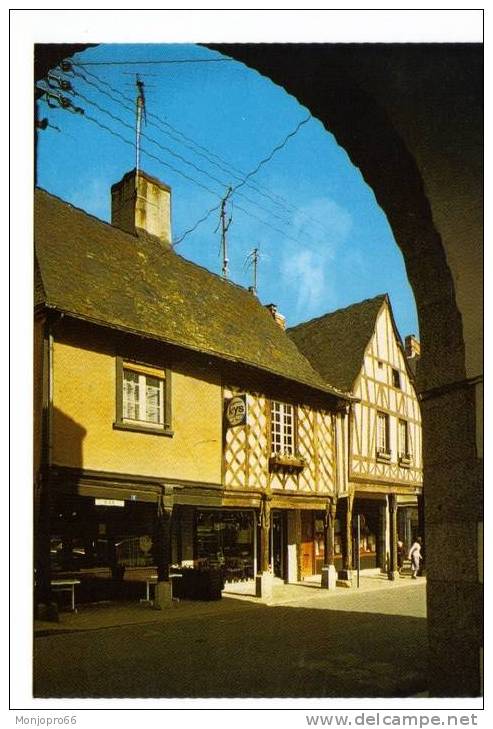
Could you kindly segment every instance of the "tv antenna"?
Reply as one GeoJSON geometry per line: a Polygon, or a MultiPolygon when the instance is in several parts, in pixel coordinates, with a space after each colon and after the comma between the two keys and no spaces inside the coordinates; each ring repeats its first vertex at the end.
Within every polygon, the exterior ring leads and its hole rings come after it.
{"type": "Polygon", "coordinates": [[[245,268],[253,267],[253,285],[249,289],[256,297],[257,293],[257,283],[258,265],[260,258],[259,250],[256,246],[249,254],[245,260],[245,268]]]}
{"type": "Polygon", "coordinates": [[[146,123],[146,111],[144,91],[144,82],[140,79],[138,74],[136,74],[136,81],[135,81],[137,93],[136,100],[136,178],[140,168],[140,151],[142,118],[146,123]]]}
{"type": "Polygon", "coordinates": [[[221,205],[220,220],[216,228],[215,233],[221,225],[221,246],[223,262],[222,271],[223,278],[227,278],[228,274],[228,268],[229,262],[227,248],[227,238],[226,234],[232,221],[232,214],[227,221],[226,208],[227,202],[232,193],[232,189],[230,185],[226,194],[221,201],[221,205]]]}

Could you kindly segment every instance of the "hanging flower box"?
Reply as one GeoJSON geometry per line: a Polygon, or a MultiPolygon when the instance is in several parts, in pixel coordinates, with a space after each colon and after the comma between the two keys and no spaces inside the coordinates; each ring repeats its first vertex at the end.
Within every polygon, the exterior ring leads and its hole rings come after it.
{"type": "Polygon", "coordinates": [[[302,470],[305,466],[306,462],[304,458],[296,454],[280,453],[274,453],[269,460],[269,465],[271,469],[282,469],[296,471],[302,470]]]}
{"type": "Polygon", "coordinates": [[[377,450],[376,455],[376,457],[377,461],[388,462],[391,460],[391,452],[389,451],[377,450]]]}

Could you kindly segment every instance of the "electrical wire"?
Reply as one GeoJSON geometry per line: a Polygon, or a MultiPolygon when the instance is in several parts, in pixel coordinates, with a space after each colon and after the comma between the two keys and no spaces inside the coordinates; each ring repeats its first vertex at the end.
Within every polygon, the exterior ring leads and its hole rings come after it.
{"type": "MultiPolygon", "coordinates": [[[[228,183],[218,178],[184,157],[167,146],[162,144],[144,132],[141,132],[141,136],[172,156],[178,159],[223,187],[228,183]]],[[[120,118],[80,92],[74,90],[74,92],[87,102],[134,132],[134,127],[126,123],[120,118]]],[[[287,226],[291,226],[291,221],[248,197],[245,193],[238,193],[242,198],[251,204],[258,207],[268,214],[276,218],[283,224],[287,226]]],[[[284,142],[271,152],[270,157],[263,160],[258,164],[258,169],[252,172],[249,176],[255,174],[258,170],[264,164],[280,149],[287,143],[288,139],[298,131],[298,129],[290,133],[284,142]]],[[[246,179],[242,179],[233,189],[234,193],[246,183],[246,179]]],[[[112,97],[111,98],[119,103],[128,111],[133,113],[134,109],[127,106],[112,97]]],[[[91,85],[95,87],[97,86],[88,80],[86,81],[91,85]]],[[[84,74],[76,73],[76,75],[83,78],[84,74]]],[[[300,123],[300,127],[308,120],[300,123]]]]}
{"type": "MultiPolygon", "coordinates": [[[[189,149],[194,153],[204,158],[227,174],[241,180],[245,177],[246,173],[225,160],[218,155],[199,144],[194,140],[188,137],[179,130],[152,112],[148,112],[148,117],[157,121],[153,124],[149,122],[175,141],[189,149]],[[187,144],[162,127],[164,125],[191,144],[187,144]],[[215,158],[227,166],[226,168],[214,161],[211,157],[215,158]]],[[[298,209],[279,195],[256,183],[249,181],[246,186],[265,197],[291,215],[298,214],[318,227],[326,236],[331,234],[319,220],[298,209]]],[[[83,74],[74,70],[73,66],[80,65],[73,61],[72,66],[72,72],[120,105],[133,113],[133,107],[134,101],[103,79],[85,68],[85,73],[117,94],[132,105],[130,108],[118,99],[102,89],[99,85],[92,82],[83,74]]],[[[270,210],[266,212],[282,219],[270,210]]]]}
{"type": "MultiPolygon", "coordinates": [[[[266,226],[279,233],[284,237],[300,245],[303,245],[300,240],[287,234],[253,213],[237,205],[236,204],[235,208],[266,226]]],[[[81,118],[92,122],[102,129],[108,132],[122,141],[127,145],[134,148],[134,142],[129,141],[118,132],[117,132],[90,115],[84,114],[81,118]]],[[[177,240],[173,242],[173,248],[183,240],[185,236],[192,232],[215,211],[218,210],[222,202],[222,198],[219,203],[208,211],[203,217],[196,222],[192,228],[187,231],[177,240]]],[[[142,153],[179,173],[183,175],[182,173],[155,155],[142,148],[142,153]]],[[[217,194],[207,188],[204,188],[209,192],[215,195],[217,194]]]]}
{"type": "Polygon", "coordinates": [[[184,64],[217,63],[230,63],[235,60],[231,58],[212,58],[208,59],[187,59],[149,60],[127,61],[77,61],[77,66],[120,66],[143,65],[161,65],[184,64]]]}
{"type": "MultiPolygon", "coordinates": [[[[207,177],[222,187],[224,187],[226,183],[222,180],[212,175],[202,168],[189,161],[184,157],[167,146],[162,144],[142,131],[142,137],[156,146],[207,177]]],[[[232,193],[236,193],[247,202],[279,220],[284,225],[288,227],[291,225],[291,221],[287,220],[258,202],[253,200],[243,193],[237,193],[237,190],[245,184],[246,178],[232,188],[232,193]]],[[[294,136],[305,123],[310,120],[311,116],[299,123],[295,130],[289,133],[283,141],[272,150],[268,156],[259,162],[256,168],[249,173],[248,177],[252,176],[280,150],[286,145],[290,138],[294,136]]],[[[86,102],[133,132],[134,127],[93,100],[90,99],[79,91],[74,89],[74,93],[86,102]]],[[[210,188],[204,186],[192,177],[186,175],[186,178],[193,181],[211,192],[210,188]]],[[[187,235],[198,227],[199,221],[192,229],[186,233],[187,235]]],[[[184,235],[175,243],[176,245],[183,240],[184,235]]],[[[207,219],[208,214],[204,218],[200,218],[200,223],[207,219]]],[[[171,169],[178,170],[170,165],[171,169]]]]}
{"type": "MultiPolygon", "coordinates": [[[[141,150],[143,154],[169,168],[186,179],[198,185],[211,194],[218,197],[217,193],[201,183],[142,147],[141,150]]],[[[277,232],[284,237],[300,245],[304,245],[298,239],[286,233],[260,217],[240,206],[236,205],[236,208],[248,216],[277,232]]],[[[134,148],[134,142],[128,140],[121,134],[110,127],[102,123],[96,118],[84,113],[82,117],[95,124],[103,130],[106,131],[122,141],[127,145],[134,148]]],[[[287,142],[308,120],[308,118],[299,123],[296,129],[289,133],[283,142],[275,147],[267,157],[260,161],[256,167],[249,175],[255,174],[261,166],[271,159],[275,153],[284,146],[287,142]]],[[[222,197],[219,203],[215,206],[211,208],[189,229],[182,234],[179,239],[173,242],[173,247],[182,242],[184,238],[192,232],[215,211],[219,208],[222,203],[222,197]]],[[[92,104],[109,115],[110,117],[128,127],[133,131],[133,127],[131,127],[110,112],[101,107],[97,103],[87,100],[92,104]]],[[[37,87],[42,91],[47,91],[41,86],[37,87]]],[[[78,94],[83,98],[83,95],[78,94]]]]}

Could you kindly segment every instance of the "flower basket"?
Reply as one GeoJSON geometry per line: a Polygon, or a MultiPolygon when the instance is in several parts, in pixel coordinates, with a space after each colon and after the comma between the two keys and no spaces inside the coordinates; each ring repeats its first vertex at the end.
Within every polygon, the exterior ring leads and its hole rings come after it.
{"type": "Polygon", "coordinates": [[[271,470],[280,469],[295,471],[300,471],[305,467],[306,463],[304,458],[296,454],[274,453],[269,460],[269,465],[271,470]]]}

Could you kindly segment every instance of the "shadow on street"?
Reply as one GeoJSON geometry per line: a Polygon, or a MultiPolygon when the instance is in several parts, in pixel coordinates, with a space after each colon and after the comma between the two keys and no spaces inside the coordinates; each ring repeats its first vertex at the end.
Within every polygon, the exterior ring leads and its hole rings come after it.
{"type": "MultiPolygon", "coordinates": [[[[38,637],[34,643],[34,697],[122,698],[221,697],[247,698],[276,697],[405,697],[426,690],[427,656],[426,621],[424,617],[364,611],[364,605],[355,605],[355,609],[338,609],[335,602],[326,610],[320,602],[312,607],[262,605],[236,601],[235,609],[189,615],[182,620],[178,614],[169,620],[38,637]]],[[[399,599],[403,602],[415,602],[414,592],[404,588],[399,599]]],[[[231,602],[229,598],[223,598],[222,603],[231,602]]]]}

